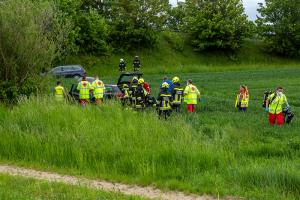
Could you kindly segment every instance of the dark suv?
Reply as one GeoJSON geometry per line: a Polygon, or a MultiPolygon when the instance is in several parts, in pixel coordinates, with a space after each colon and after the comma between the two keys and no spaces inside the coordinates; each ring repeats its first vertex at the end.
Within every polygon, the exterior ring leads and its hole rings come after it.
{"type": "Polygon", "coordinates": [[[133,77],[137,77],[138,79],[142,77],[143,75],[143,73],[139,72],[123,72],[119,77],[117,85],[121,91],[122,89],[124,84],[130,85],[131,82],[133,77]]]}
{"type": "Polygon", "coordinates": [[[65,66],[58,66],[52,69],[49,73],[53,75],[58,77],[62,76],[67,78],[68,77],[83,77],[85,75],[85,71],[81,65],[67,65],[65,66]]]}

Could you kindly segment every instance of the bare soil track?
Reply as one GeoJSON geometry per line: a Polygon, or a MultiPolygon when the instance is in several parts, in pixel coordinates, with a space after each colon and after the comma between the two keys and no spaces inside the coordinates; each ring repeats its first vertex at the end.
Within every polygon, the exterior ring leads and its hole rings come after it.
{"type": "MultiPolygon", "coordinates": [[[[204,195],[202,196],[185,194],[181,192],[171,191],[164,191],[157,189],[153,187],[143,187],[135,185],[129,185],[118,183],[114,183],[106,181],[97,180],[93,180],[71,176],[56,174],[58,173],[40,171],[29,169],[8,165],[0,164],[0,173],[2,173],[14,176],[20,176],[40,180],[52,182],[58,182],[73,185],[85,186],[94,189],[99,189],[104,191],[113,192],[118,192],[126,195],[130,195],[139,196],[151,199],[174,200],[217,200],[218,198],[213,197],[204,195]]],[[[230,200],[239,200],[244,198],[231,197],[227,197],[223,199],[230,200]]]]}

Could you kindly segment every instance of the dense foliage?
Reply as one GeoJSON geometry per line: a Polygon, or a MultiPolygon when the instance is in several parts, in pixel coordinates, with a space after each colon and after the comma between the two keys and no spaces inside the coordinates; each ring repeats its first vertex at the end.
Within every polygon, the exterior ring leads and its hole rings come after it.
{"type": "Polygon", "coordinates": [[[208,49],[229,49],[234,50],[240,47],[243,40],[249,33],[249,23],[247,17],[244,13],[243,5],[241,0],[187,0],[186,3],[187,16],[185,19],[187,24],[186,31],[190,34],[192,41],[192,45],[196,48],[201,50],[208,49]]]}
{"type": "Polygon", "coordinates": [[[262,16],[256,21],[258,25],[258,30],[260,34],[264,39],[268,50],[281,54],[291,56],[300,56],[300,0],[266,0],[266,5],[260,4],[260,9],[258,10],[262,16]]]}
{"type": "Polygon", "coordinates": [[[164,25],[167,18],[167,11],[169,7],[169,3],[168,0],[149,0],[145,1],[135,0],[115,0],[111,5],[111,13],[107,16],[111,26],[110,41],[115,48],[131,49],[145,47],[153,47],[157,42],[158,36],[160,31],[164,25]]]}
{"type": "Polygon", "coordinates": [[[35,2],[24,0],[15,0],[17,1],[3,0],[0,5],[0,77],[1,81],[0,86],[0,100],[12,100],[17,98],[20,94],[27,95],[38,90],[37,85],[33,83],[40,71],[51,66],[52,61],[57,57],[59,57],[67,48],[64,47],[66,43],[71,25],[66,21],[62,22],[60,14],[52,4],[48,2],[35,2]]]}

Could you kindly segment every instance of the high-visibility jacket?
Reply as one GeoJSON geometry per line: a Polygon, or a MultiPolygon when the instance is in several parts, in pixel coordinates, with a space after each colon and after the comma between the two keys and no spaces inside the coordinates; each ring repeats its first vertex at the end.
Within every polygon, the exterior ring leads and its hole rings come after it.
{"type": "Polygon", "coordinates": [[[95,98],[98,99],[102,99],[104,97],[105,87],[104,83],[100,80],[96,80],[92,83],[93,93],[95,98]]]}
{"type": "Polygon", "coordinates": [[[122,90],[122,92],[124,96],[122,97],[126,98],[129,98],[130,96],[129,92],[129,88],[127,84],[124,84],[122,90]]]}
{"type": "Polygon", "coordinates": [[[196,86],[195,86],[191,84],[190,84],[188,85],[187,85],[184,91],[184,102],[188,104],[197,104],[198,97],[199,99],[200,97],[200,93],[196,86]]]}
{"type": "Polygon", "coordinates": [[[63,101],[64,99],[64,87],[63,87],[59,85],[55,87],[55,99],[58,101],[63,101]]]}
{"type": "Polygon", "coordinates": [[[78,91],[79,89],[79,98],[82,100],[89,100],[90,96],[90,90],[92,89],[91,84],[87,81],[82,81],[78,84],[77,89],[78,91]]]}
{"type": "Polygon", "coordinates": [[[240,93],[239,95],[238,93],[236,100],[236,105],[234,106],[238,107],[238,106],[242,108],[247,108],[249,103],[249,94],[247,93],[240,93]]]}
{"type": "Polygon", "coordinates": [[[275,98],[275,93],[271,94],[268,98],[269,102],[269,113],[273,114],[277,114],[282,113],[282,108],[283,110],[282,106],[283,104],[287,104],[287,99],[285,95],[283,93],[280,97],[276,95],[276,96],[275,98]]]}
{"type": "Polygon", "coordinates": [[[182,103],[184,90],[182,89],[184,88],[178,87],[174,87],[173,90],[172,95],[173,93],[173,105],[180,105],[182,103]]]}
{"type": "Polygon", "coordinates": [[[159,108],[159,110],[171,110],[171,105],[173,101],[171,94],[166,91],[162,91],[158,96],[157,101],[159,108]]]}

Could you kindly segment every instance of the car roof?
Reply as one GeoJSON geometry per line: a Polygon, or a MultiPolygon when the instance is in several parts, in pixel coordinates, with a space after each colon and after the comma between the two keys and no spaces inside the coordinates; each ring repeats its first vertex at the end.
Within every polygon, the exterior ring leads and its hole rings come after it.
{"type": "Polygon", "coordinates": [[[82,66],[80,65],[60,65],[54,68],[63,67],[78,67],[82,68],[82,66]]]}

